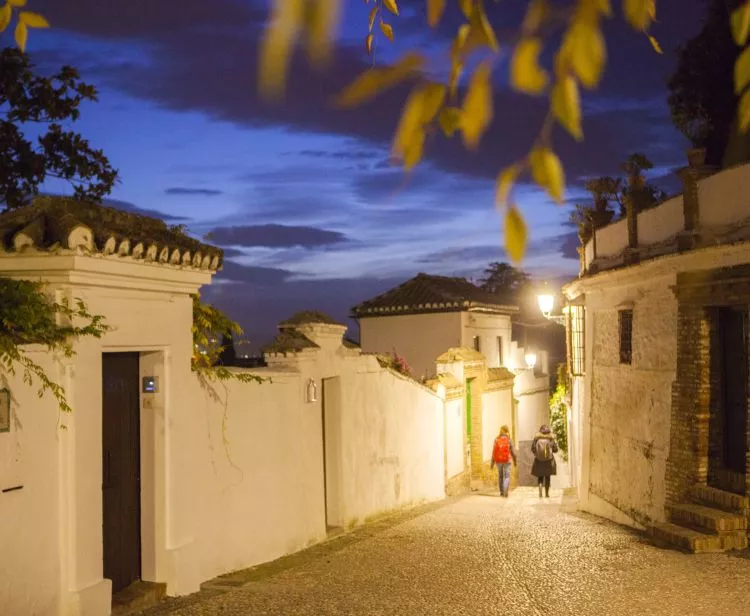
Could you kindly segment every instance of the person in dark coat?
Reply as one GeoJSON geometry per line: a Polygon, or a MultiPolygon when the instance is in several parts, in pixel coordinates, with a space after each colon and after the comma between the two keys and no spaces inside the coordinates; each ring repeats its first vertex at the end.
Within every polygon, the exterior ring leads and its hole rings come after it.
{"type": "Polygon", "coordinates": [[[550,484],[552,475],[556,475],[556,461],[553,454],[558,452],[558,446],[550,429],[547,425],[542,425],[539,431],[533,440],[531,448],[534,455],[534,460],[531,472],[533,476],[537,477],[539,488],[539,497],[542,498],[544,488],[545,497],[549,497],[550,484]]]}

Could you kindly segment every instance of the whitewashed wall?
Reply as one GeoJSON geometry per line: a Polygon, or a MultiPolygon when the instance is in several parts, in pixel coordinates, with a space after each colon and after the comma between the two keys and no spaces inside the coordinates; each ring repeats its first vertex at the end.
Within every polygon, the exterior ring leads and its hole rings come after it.
{"type": "Polygon", "coordinates": [[[699,212],[701,225],[720,227],[721,226],[741,222],[749,217],[748,205],[750,205],[750,163],[725,170],[700,181],[698,186],[699,212]]]}
{"type": "Polygon", "coordinates": [[[619,255],[627,246],[628,241],[627,226],[627,221],[624,219],[611,224],[596,231],[596,257],[609,257],[619,255]]]}
{"type": "MultiPolygon", "coordinates": [[[[484,392],[482,395],[482,436],[483,460],[490,460],[492,452],[494,441],[497,436],[502,425],[507,425],[512,431],[513,425],[513,410],[512,387],[507,389],[484,392]]],[[[514,440],[517,443],[517,435],[513,434],[514,440]]]]}
{"type": "Polygon", "coordinates": [[[462,312],[461,317],[462,321],[461,346],[474,349],[474,337],[478,336],[480,343],[480,352],[484,355],[487,367],[492,368],[507,364],[511,351],[511,318],[507,315],[500,315],[462,312]],[[502,355],[503,362],[499,361],[502,355]],[[502,346],[502,353],[499,351],[502,346]]]}
{"type": "Polygon", "coordinates": [[[414,377],[435,376],[435,359],[443,352],[449,348],[461,346],[462,329],[460,312],[424,314],[360,318],[361,349],[366,353],[379,353],[390,354],[395,350],[406,359],[414,377]]]}
{"type": "Polygon", "coordinates": [[[658,206],[640,213],[637,218],[638,240],[640,245],[649,245],[668,240],[674,237],[684,229],[684,209],[681,195],[663,202],[658,206]]]}
{"type": "MultiPolygon", "coordinates": [[[[62,575],[60,568],[60,506],[58,498],[60,487],[59,467],[60,439],[66,436],[59,431],[58,425],[67,418],[60,416],[55,400],[48,396],[40,400],[33,389],[24,384],[20,375],[12,376],[0,371],[0,388],[5,387],[11,391],[11,431],[0,435],[0,491],[21,486],[21,489],[0,494],[0,612],[4,614],[54,614],[61,599],[62,575]]],[[[50,374],[55,375],[57,368],[50,356],[40,350],[29,355],[50,374]]]]}
{"type": "Polygon", "coordinates": [[[464,399],[459,399],[446,400],[445,407],[446,435],[447,477],[449,479],[465,470],[466,444],[465,428],[466,422],[464,399]]]}

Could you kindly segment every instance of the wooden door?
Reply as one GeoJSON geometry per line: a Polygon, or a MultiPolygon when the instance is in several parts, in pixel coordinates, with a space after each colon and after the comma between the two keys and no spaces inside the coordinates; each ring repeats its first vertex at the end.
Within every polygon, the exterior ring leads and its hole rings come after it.
{"type": "Polygon", "coordinates": [[[112,581],[112,592],[116,593],[141,578],[140,480],[140,409],[139,386],[139,353],[106,353],[102,355],[103,371],[103,412],[102,421],[103,467],[102,471],[103,509],[103,519],[104,577],[112,581]]]}
{"type": "Polygon", "coordinates": [[[713,392],[712,413],[710,421],[709,483],[717,488],[745,494],[746,456],[747,451],[746,442],[748,415],[748,311],[743,308],[720,308],[717,314],[716,326],[717,343],[714,348],[719,357],[713,357],[712,366],[714,371],[712,380],[718,391],[713,392]]]}

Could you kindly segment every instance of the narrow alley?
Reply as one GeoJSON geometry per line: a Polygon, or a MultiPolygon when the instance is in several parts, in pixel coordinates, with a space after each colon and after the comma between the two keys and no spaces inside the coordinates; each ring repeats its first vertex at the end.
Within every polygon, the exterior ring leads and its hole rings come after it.
{"type": "Polygon", "coordinates": [[[199,594],[167,601],[143,614],[185,616],[220,614],[228,616],[295,615],[480,615],[487,614],[542,615],[743,615],[750,614],[750,560],[738,554],[689,555],[652,546],[638,533],[575,510],[574,503],[557,490],[550,499],[539,500],[534,489],[519,488],[507,499],[477,494],[422,507],[361,528],[299,554],[209,582],[199,594]]]}

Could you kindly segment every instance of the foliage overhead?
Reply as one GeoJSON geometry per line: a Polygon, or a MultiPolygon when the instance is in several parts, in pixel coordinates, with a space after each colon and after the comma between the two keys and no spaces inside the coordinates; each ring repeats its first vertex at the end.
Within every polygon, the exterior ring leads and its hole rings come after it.
{"type": "MultiPolygon", "coordinates": [[[[512,89],[521,94],[548,98],[548,111],[537,138],[532,141],[527,155],[498,174],[496,203],[505,213],[505,246],[513,261],[520,261],[527,247],[527,227],[514,200],[513,185],[526,173],[557,202],[565,201],[565,171],[552,142],[552,127],[559,125],[576,140],[584,139],[580,89],[594,90],[602,80],[607,58],[602,22],[614,15],[611,0],[570,0],[566,2],[528,0],[526,12],[513,37],[500,40],[481,0],[425,0],[427,26],[438,28],[449,5],[457,6],[463,17],[450,46],[443,81],[427,75],[425,56],[411,50],[393,65],[369,68],[341,93],[337,102],[344,108],[361,104],[402,82],[415,82],[407,99],[393,139],[392,151],[408,172],[422,160],[429,137],[440,131],[449,139],[458,133],[467,149],[475,150],[495,115],[492,76],[503,51],[510,51],[509,79],[512,89]],[[469,67],[474,67],[465,88],[459,88],[460,78],[469,67]],[[560,43],[550,54],[549,43],[559,38],[560,43]]],[[[260,90],[268,99],[283,95],[288,66],[297,42],[304,39],[312,66],[318,66],[329,56],[343,5],[340,0],[275,0],[260,59],[260,90]]],[[[750,129],[750,47],[746,47],[750,14],[750,0],[744,0],[731,16],[735,43],[745,49],[735,65],[735,92],[742,95],[739,106],[739,127],[746,132],[750,129]]],[[[365,0],[371,7],[364,44],[366,52],[373,55],[380,41],[392,41],[398,32],[393,24],[400,11],[401,0],[365,0]]],[[[644,35],[658,54],[663,52],[649,29],[656,20],[656,0],[623,0],[619,3],[624,20],[636,31],[644,35]]]]}
{"type": "Polygon", "coordinates": [[[750,80],[750,47],[741,48],[747,43],[750,24],[750,0],[708,0],[706,18],[699,33],[679,48],[677,67],[668,84],[670,92],[669,102],[673,124],[690,140],[694,147],[706,148],[708,163],[714,165],[731,165],[750,159],[750,145],[747,137],[737,133],[738,120],[744,133],[750,125],[750,91],[747,87],[750,80]],[[739,103],[739,117],[735,112],[739,103]]]}
{"type": "Polygon", "coordinates": [[[45,346],[47,350],[69,358],[74,355],[72,342],[81,337],[88,336],[99,338],[108,330],[101,316],[90,314],[82,300],[77,299],[72,302],[55,300],[43,290],[42,283],[23,280],[11,280],[0,276],[0,363],[8,373],[15,374],[20,367],[25,384],[32,386],[35,377],[39,383],[38,396],[42,397],[47,390],[54,395],[61,410],[71,412],[63,387],[49,378],[42,367],[32,359],[23,345],[38,344],[45,346]]]}
{"type": "Polygon", "coordinates": [[[569,380],[567,377],[567,366],[563,364],[558,367],[558,376],[556,390],[552,395],[549,402],[550,414],[550,427],[558,444],[564,460],[568,460],[567,416],[569,394],[568,390],[569,386],[569,380]]]}
{"type": "Polygon", "coordinates": [[[0,200],[10,209],[26,205],[38,193],[39,187],[47,178],[57,178],[71,183],[76,198],[99,203],[103,196],[109,193],[117,178],[117,174],[101,150],[93,149],[81,135],[63,127],[63,123],[78,120],[80,113],[80,103],[97,100],[95,88],[80,81],[77,70],[66,66],[49,78],[36,75],[27,55],[15,48],[5,48],[0,55],[0,107],[2,114],[0,121],[0,200]],[[24,134],[24,129],[34,125],[34,133],[39,126],[45,126],[35,143],[24,134]]]}

